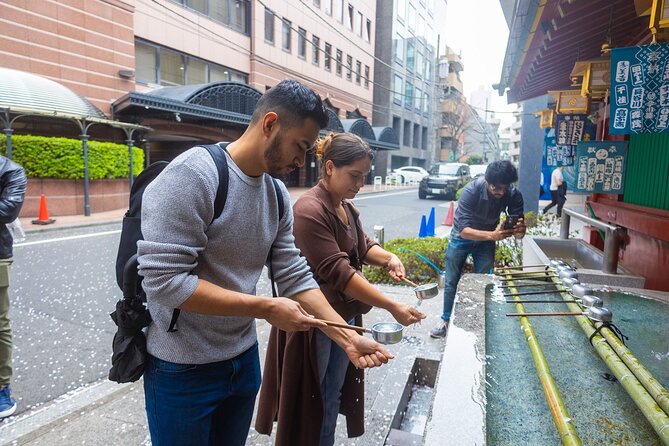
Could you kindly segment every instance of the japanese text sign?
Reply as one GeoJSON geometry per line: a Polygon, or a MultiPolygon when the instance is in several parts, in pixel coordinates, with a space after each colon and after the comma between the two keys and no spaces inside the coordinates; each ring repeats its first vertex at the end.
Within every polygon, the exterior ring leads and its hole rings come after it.
{"type": "Polygon", "coordinates": [[[624,190],[624,177],[628,145],[628,141],[585,141],[579,143],[577,148],[575,168],[576,172],[576,183],[573,187],[574,192],[589,193],[622,194],[624,190]]]}
{"type": "Polygon", "coordinates": [[[611,85],[612,89],[610,127],[610,134],[665,133],[669,128],[669,44],[649,44],[649,45],[621,48],[611,50],[611,85]]]}
{"type": "Polygon", "coordinates": [[[596,128],[591,124],[586,115],[558,115],[556,119],[555,141],[546,141],[546,158],[548,166],[568,166],[574,164],[574,157],[577,144],[582,140],[588,141],[594,138],[596,128]]]}

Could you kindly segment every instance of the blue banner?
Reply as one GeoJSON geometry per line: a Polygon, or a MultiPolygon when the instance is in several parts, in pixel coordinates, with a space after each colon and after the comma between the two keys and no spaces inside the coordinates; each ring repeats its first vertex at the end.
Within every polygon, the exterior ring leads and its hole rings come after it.
{"type": "Polygon", "coordinates": [[[545,146],[546,164],[551,167],[564,166],[573,165],[576,148],[578,143],[583,140],[588,141],[595,138],[596,128],[584,114],[558,114],[556,120],[556,129],[553,137],[546,138],[545,146]]]}
{"type": "Polygon", "coordinates": [[[580,142],[577,149],[575,170],[576,180],[574,184],[570,184],[570,189],[577,193],[589,193],[622,194],[624,190],[624,178],[628,146],[628,141],[591,141],[589,142],[580,142]]]}
{"type": "Polygon", "coordinates": [[[609,134],[665,133],[669,128],[669,44],[649,44],[649,45],[621,48],[611,50],[611,86],[612,90],[610,124],[609,134]]]}

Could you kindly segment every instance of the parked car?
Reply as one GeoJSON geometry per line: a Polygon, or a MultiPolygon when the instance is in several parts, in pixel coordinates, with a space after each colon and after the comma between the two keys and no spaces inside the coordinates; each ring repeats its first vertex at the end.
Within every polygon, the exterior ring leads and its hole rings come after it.
{"type": "Polygon", "coordinates": [[[475,179],[481,176],[485,175],[488,165],[486,164],[484,165],[470,165],[470,174],[472,179],[475,179]]]}
{"type": "Polygon", "coordinates": [[[404,166],[394,170],[393,173],[397,179],[400,183],[404,183],[412,181],[416,182],[420,182],[424,177],[428,176],[428,172],[424,168],[416,166],[404,166]]]}
{"type": "Polygon", "coordinates": [[[454,199],[457,191],[460,188],[470,180],[470,170],[468,164],[456,163],[437,163],[430,168],[428,177],[423,178],[419,186],[418,194],[420,199],[424,199],[431,195],[444,196],[448,199],[454,199]]]}

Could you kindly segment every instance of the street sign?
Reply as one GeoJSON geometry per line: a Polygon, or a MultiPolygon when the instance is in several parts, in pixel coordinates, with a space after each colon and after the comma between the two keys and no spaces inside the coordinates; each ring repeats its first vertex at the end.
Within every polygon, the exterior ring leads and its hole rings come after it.
{"type": "Polygon", "coordinates": [[[611,85],[612,89],[610,127],[609,134],[663,133],[669,131],[669,44],[649,44],[649,45],[621,48],[611,50],[611,85]]]}
{"type": "Polygon", "coordinates": [[[570,184],[569,189],[576,193],[589,193],[622,194],[624,190],[624,177],[628,146],[628,141],[584,141],[578,143],[575,163],[576,179],[575,184],[570,184]]]}

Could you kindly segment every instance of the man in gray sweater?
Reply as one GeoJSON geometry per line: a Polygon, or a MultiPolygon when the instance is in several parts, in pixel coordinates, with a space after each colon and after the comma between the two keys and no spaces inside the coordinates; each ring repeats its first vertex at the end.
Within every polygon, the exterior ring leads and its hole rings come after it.
{"type": "MultiPolygon", "coordinates": [[[[142,232],[145,240],[138,242],[139,268],[153,321],[148,328],[147,343],[150,358],[144,377],[147,416],[153,445],[243,445],[247,436],[260,383],[260,373],[255,318],[260,318],[283,330],[292,331],[318,327],[342,347],[355,365],[362,368],[379,366],[393,357],[379,344],[352,331],[329,327],[311,316],[341,323],[346,323],[329,305],[312,277],[306,262],[294,245],[292,208],[287,204],[280,219],[276,192],[270,176],[280,177],[304,164],[306,152],[313,146],[321,129],[327,125],[327,115],[317,93],[295,81],[283,81],[264,94],[259,101],[248,128],[240,138],[227,146],[229,176],[228,197],[221,216],[212,222],[219,175],[213,160],[205,148],[196,147],[178,156],[145,190],[142,207],[142,232]],[[257,282],[271,250],[275,280],[281,297],[255,296],[257,282]],[[177,332],[167,332],[174,308],[181,309],[177,332]]],[[[285,204],[291,201],[283,183],[279,189],[285,204]]]]}

